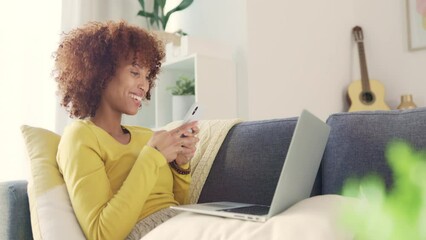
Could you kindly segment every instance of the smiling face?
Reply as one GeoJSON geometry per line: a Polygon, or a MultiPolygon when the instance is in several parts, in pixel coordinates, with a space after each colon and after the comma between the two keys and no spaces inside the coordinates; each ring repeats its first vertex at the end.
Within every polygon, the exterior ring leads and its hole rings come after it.
{"type": "Polygon", "coordinates": [[[149,73],[147,68],[145,68],[139,65],[132,60],[120,61],[116,71],[116,72],[103,91],[102,94],[99,107],[96,113],[99,117],[99,114],[112,116],[109,114],[121,116],[121,114],[135,115],[138,111],[142,104],[142,102],[145,98],[146,94],[149,89],[149,84],[147,77],[149,73]]]}

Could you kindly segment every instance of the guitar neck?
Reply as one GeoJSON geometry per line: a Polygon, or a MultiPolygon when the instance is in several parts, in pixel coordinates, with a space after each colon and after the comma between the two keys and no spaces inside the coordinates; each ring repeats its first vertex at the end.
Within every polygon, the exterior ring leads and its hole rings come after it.
{"type": "Polygon", "coordinates": [[[371,91],[369,82],[369,78],[367,68],[366,58],[364,49],[364,45],[362,41],[360,41],[356,44],[358,45],[359,58],[360,62],[361,76],[362,88],[363,92],[369,92],[371,91]]]}

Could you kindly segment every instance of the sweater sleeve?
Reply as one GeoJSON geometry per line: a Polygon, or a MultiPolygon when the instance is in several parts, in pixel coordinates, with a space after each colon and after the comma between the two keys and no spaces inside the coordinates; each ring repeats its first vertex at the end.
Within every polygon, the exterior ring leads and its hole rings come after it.
{"type": "MultiPolygon", "coordinates": [[[[179,204],[188,204],[189,202],[189,189],[192,178],[191,179],[191,174],[183,175],[178,173],[173,169],[172,168],[173,178],[174,179],[173,188],[174,196],[175,200],[179,202],[179,204]]],[[[186,169],[190,168],[189,162],[188,164],[182,165],[181,168],[186,169]]]]}
{"type": "Polygon", "coordinates": [[[128,176],[117,193],[113,194],[110,182],[107,176],[100,146],[95,135],[87,126],[81,125],[71,125],[62,138],[59,147],[57,160],[64,177],[70,198],[77,218],[83,231],[88,239],[124,239],[130,232],[137,221],[144,204],[156,182],[159,175],[159,168],[165,165],[166,161],[163,156],[154,149],[147,146],[143,147],[128,176]]]}

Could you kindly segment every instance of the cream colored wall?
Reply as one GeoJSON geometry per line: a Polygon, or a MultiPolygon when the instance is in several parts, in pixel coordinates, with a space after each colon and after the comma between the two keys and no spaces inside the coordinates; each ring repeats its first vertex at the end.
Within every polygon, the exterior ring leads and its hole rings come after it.
{"type": "Polygon", "coordinates": [[[408,51],[407,44],[406,11],[405,1],[367,0],[345,1],[333,0],[313,1],[307,5],[303,2],[291,1],[269,0],[275,7],[264,6],[264,2],[248,1],[248,62],[249,118],[254,119],[297,115],[301,108],[307,108],[325,118],[332,112],[347,111],[346,90],[351,81],[360,78],[358,51],[351,35],[351,28],[356,25],[363,27],[369,78],[381,81],[385,86],[386,95],[385,100],[394,109],[399,103],[401,93],[412,93],[418,106],[426,106],[426,69],[424,65],[426,61],[426,50],[414,52],[408,51]],[[259,12],[275,16],[276,23],[264,17],[256,17],[259,12]],[[268,93],[255,98],[258,93],[268,93]],[[261,71],[261,69],[270,69],[270,71],[261,71]],[[265,109],[265,105],[272,106],[265,109]]]}
{"type": "MultiPolygon", "coordinates": [[[[306,108],[324,118],[333,112],[347,111],[346,90],[351,81],[360,78],[357,48],[352,38],[351,29],[356,25],[363,26],[369,77],[380,81],[385,85],[387,103],[394,109],[398,104],[402,93],[412,93],[417,106],[426,106],[426,66],[426,50],[418,51],[408,51],[407,42],[406,0],[398,1],[378,0],[374,1],[362,0],[341,1],[337,0],[327,0],[306,2],[285,0],[238,0],[232,1],[224,0],[206,1],[208,0],[195,1],[188,11],[181,14],[181,27],[190,34],[229,43],[236,48],[235,57],[237,64],[238,105],[240,118],[259,119],[294,116],[299,114],[302,108],[306,108]]],[[[222,104],[218,95],[218,104],[222,104]]]]}
{"type": "Polygon", "coordinates": [[[313,1],[309,3],[297,1],[268,0],[268,5],[263,1],[248,1],[248,91],[249,119],[257,119],[293,116],[297,116],[302,108],[306,108],[324,118],[330,113],[343,110],[345,102],[344,86],[349,82],[351,45],[350,30],[353,24],[353,7],[346,1],[333,0],[313,1]],[[259,17],[259,13],[266,15],[259,17]]]}

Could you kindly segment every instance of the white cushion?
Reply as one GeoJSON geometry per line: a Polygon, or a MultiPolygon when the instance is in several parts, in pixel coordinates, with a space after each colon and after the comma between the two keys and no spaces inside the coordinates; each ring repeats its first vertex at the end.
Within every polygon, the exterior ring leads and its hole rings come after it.
{"type": "Polygon", "coordinates": [[[263,223],[217,217],[185,212],[178,215],[162,224],[153,230],[142,239],[147,240],[166,239],[170,240],[177,239],[191,240],[192,239],[225,239],[230,240],[251,239],[255,240],[260,239],[292,239],[303,240],[308,239],[323,240],[330,240],[337,239],[339,240],[354,239],[353,235],[345,230],[339,223],[341,204],[355,204],[354,199],[337,195],[324,195],[306,199],[296,204],[287,210],[263,223]]]}

